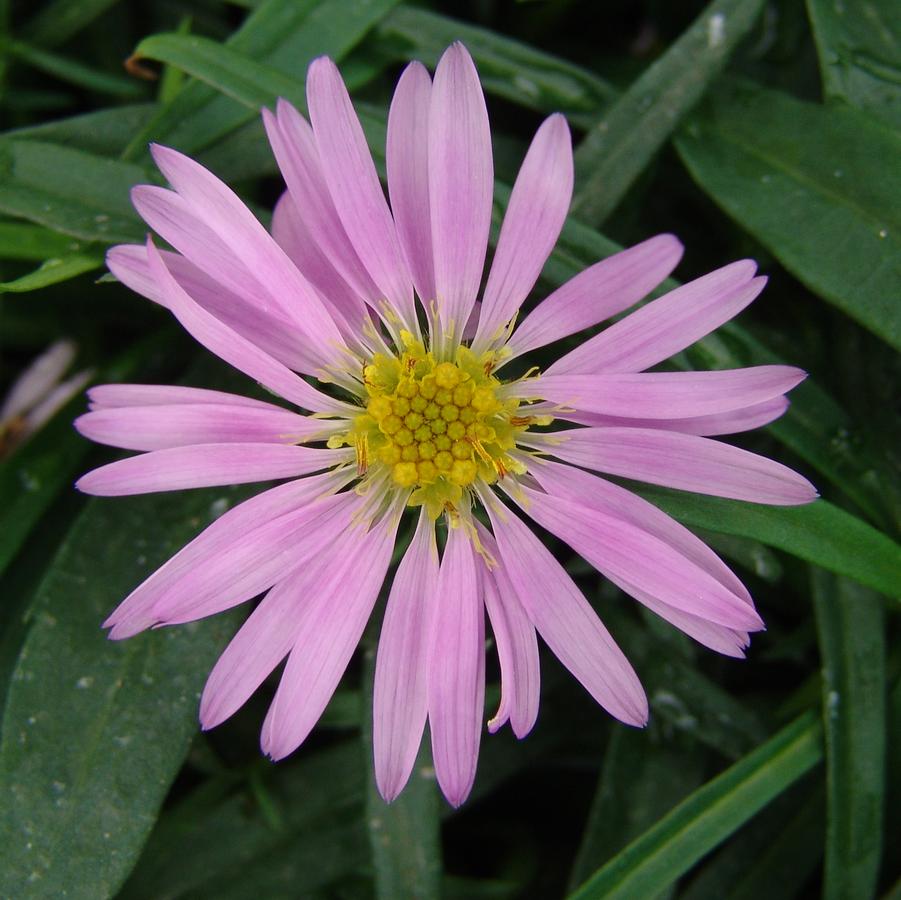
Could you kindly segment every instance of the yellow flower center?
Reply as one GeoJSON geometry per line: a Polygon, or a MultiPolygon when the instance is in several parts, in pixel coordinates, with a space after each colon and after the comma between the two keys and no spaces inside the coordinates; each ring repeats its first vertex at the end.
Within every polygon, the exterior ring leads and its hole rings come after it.
{"type": "Polygon", "coordinates": [[[409,505],[425,505],[433,517],[459,501],[463,490],[480,478],[489,484],[509,471],[522,472],[522,467],[507,455],[515,446],[517,436],[535,420],[516,415],[520,401],[497,396],[501,382],[491,374],[493,359],[491,352],[479,358],[466,347],[458,347],[454,361],[439,361],[406,331],[402,336],[406,347],[399,357],[376,354],[362,373],[367,396],[366,409],[357,416],[350,431],[332,438],[329,446],[353,445],[356,450],[360,475],[386,468],[393,483],[400,488],[413,488],[409,505]]]}

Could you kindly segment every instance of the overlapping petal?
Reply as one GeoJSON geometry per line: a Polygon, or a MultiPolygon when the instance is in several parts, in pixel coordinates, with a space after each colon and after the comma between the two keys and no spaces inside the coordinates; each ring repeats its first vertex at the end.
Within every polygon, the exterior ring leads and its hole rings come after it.
{"type": "Polygon", "coordinates": [[[291,444],[324,439],[341,427],[340,421],[315,419],[272,406],[260,408],[240,404],[222,403],[197,404],[187,403],[101,409],[90,412],[76,419],[75,426],[82,435],[97,442],[124,449],[150,451],[201,444],[245,443],[249,444],[268,443],[291,444]]]}
{"type": "Polygon", "coordinates": [[[545,374],[506,386],[503,390],[507,396],[524,398],[535,397],[589,412],[628,418],[689,418],[730,412],[743,409],[782,396],[807,377],[802,370],[790,366],[768,365],[740,369],[699,372],[611,373],[587,374],[545,374]]]}
{"type": "Polygon", "coordinates": [[[683,245],[672,235],[662,234],[615,254],[591,266],[572,278],[542,301],[517,327],[506,346],[511,359],[592,326],[630,307],[659,285],[673,270],[682,256],[683,245]]]}
{"type": "Polygon", "coordinates": [[[307,100],[320,162],[330,194],[346,231],[358,255],[375,283],[409,330],[418,332],[412,290],[412,282],[363,131],[337,67],[331,59],[321,56],[310,65],[306,81],[307,100]]]}
{"type": "Polygon", "coordinates": [[[453,806],[459,806],[467,797],[474,781],[481,734],[481,720],[484,703],[484,611],[481,597],[478,568],[472,543],[462,528],[449,529],[447,542],[441,562],[438,581],[439,600],[436,611],[430,655],[430,675],[428,683],[428,705],[433,758],[438,782],[445,796],[453,806]]]}
{"type": "Polygon", "coordinates": [[[502,226],[483,296],[478,328],[472,346],[476,354],[495,341],[505,325],[517,312],[534,285],[557,240],[569,207],[573,185],[573,164],[571,138],[565,118],[559,114],[554,114],[544,121],[536,133],[515,182],[502,226]]]}
{"type": "Polygon", "coordinates": [[[325,709],[359,641],[376,599],[390,562],[399,516],[388,515],[364,534],[359,526],[351,532],[357,540],[336,543],[344,552],[327,553],[333,565],[342,572],[328,587],[332,589],[313,592],[299,611],[297,625],[297,638],[270,708],[262,738],[264,751],[274,759],[280,759],[292,752],[303,742],[325,709]]]}
{"type": "Polygon", "coordinates": [[[439,316],[446,332],[452,331],[458,338],[466,324],[478,293],[487,247],[493,195],[493,162],[487,110],[474,63],[462,44],[456,43],[446,50],[437,67],[431,93],[428,142],[428,172],[436,296],[439,316]]]}
{"type": "Polygon", "coordinates": [[[557,457],[573,464],[620,476],[695,492],[772,505],[795,505],[810,502],[819,495],[807,479],[785,466],[760,455],[708,438],[653,429],[612,427],[608,428],[580,428],[556,434],[547,449],[557,457]]]}
{"type": "Polygon", "coordinates": [[[536,536],[512,511],[502,508],[497,501],[488,500],[486,505],[504,568],[534,626],[553,652],[601,706],[621,721],[638,726],[646,724],[648,713],[647,700],[637,675],[592,608],[562,567],[536,536]]]}
{"type": "Polygon", "coordinates": [[[428,711],[428,681],[433,618],[439,598],[437,589],[438,557],[433,524],[425,511],[421,511],[417,528],[409,547],[398,567],[388,599],[378,645],[373,692],[373,741],[376,782],[383,797],[390,802],[398,795],[409,778],[422,737],[428,711]]]}
{"type": "Polygon", "coordinates": [[[425,67],[420,62],[412,62],[404,69],[393,96],[388,119],[386,150],[387,180],[396,229],[417,293],[424,304],[430,304],[436,297],[429,191],[428,134],[431,97],[431,79],[425,67]]]}

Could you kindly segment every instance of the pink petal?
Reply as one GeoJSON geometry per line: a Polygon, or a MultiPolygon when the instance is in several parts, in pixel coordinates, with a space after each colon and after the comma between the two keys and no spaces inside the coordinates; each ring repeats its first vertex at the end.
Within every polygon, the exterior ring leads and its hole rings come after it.
{"type": "Polygon", "coordinates": [[[204,731],[216,727],[236,712],[288,654],[295,642],[299,611],[308,598],[310,590],[317,586],[311,575],[321,577],[330,560],[328,554],[311,558],[309,565],[293,571],[271,589],[231,640],[209,675],[201,697],[200,718],[204,731]]]}
{"type": "Polygon", "coordinates": [[[306,221],[300,214],[295,201],[290,192],[285,191],[277,202],[273,214],[271,229],[274,238],[320,295],[343,335],[350,342],[359,341],[368,311],[359,294],[349,286],[322,249],[306,221]]]}
{"type": "Polygon", "coordinates": [[[738,630],[760,630],[764,624],[745,599],[735,595],[709,574],[659,538],[621,519],[564,498],[549,495],[523,487],[513,500],[528,504],[528,513],[537,522],[565,542],[611,580],[633,584],[640,590],[675,608],[738,630]]]}
{"type": "MultiPolygon", "coordinates": [[[[265,311],[252,299],[234,293],[223,285],[222,280],[216,280],[179,254],[162,251],[161,255],[168,269],[178,283],[201,307],[242,336],[291,369],[312,373],[318,368],[318,361],[305,345],[309,341],[277,311],[265,311]]],[[[107,252],[107,265],[117,278],[133,290],[162,305],[167,306],[162,287],[151,274],[146,245],[120,245],[107,252]]]]}
{"type": "Polygon", "coordinates": [[[260,409],[269,409],[276,408],[270,404],[244,396],[207,389],[167,385],[123,384],[96,385],[87,391],[93,409],[181,404],[206,404],[244,406],[260,409]]]}
{"type": "Polygon", "coordinates": [[[169,148],[154,144],[151,149],[154,160],[171,184],[190,205],[197,216],[213,231],[235,256],[257,279],[276,307],[281,309],[296,326],[309,337],[315,346],[321,348],[324,361],[339,359],[339,348],[343,346],[338,330],[316,293],[273,239],[237,196],[213,174],[188,157],[169,148]]]}
{"type": "Polygon", "coordinates": [[[512,358],[592,326],[630,307],[655,288],[672,272],[682,256],[683,246],[673,235],[663,234],[602,260],[575,276],[541,302],[518,326],[507,345],[512,358]]]}
{"type": "Polygon", "coordinates": [[[558,433],[562,440],[550,452],[570,463],[629,478],[700,493],[774,505],[793,505],[811,502],[819,495],[809,481],[786,466],[756,454],[708,438],[651,429],[615,428],[584,428],[558,433]]]}
{"type": "Polygon", "coordinates": [[[598,703],[619,720],[631,725],[644,726],[648,717],[647,700],[637,675],[590,605],[559,563],[525,524],[511,511],[504,508],[493,498],[486,505],[504,568],[528,616],[548,646],[598,703]]]}
{"type": "Polygon", "coordinates": [[[745,260],[733,264],[674,290],[628,315],[559,360],[547,370],[559,374],[606,372],[635,372],[644,370],[666,359],[689,346],[735,316],[756,298],[767,282],[765,277],[753,278],[756,267],[753,261],[745,260]]]}
{"type": "Polygon", "coordinates": [[[660,601],[626,582],[618,583],[624,591],[637,599],[650,610],[704,646],[721,654],[735,658],[745,658],[745,649],[750,645],[749,633],[723,626],[674,608],[660,601]]]}
{"type": "Polygon", "coordinates": [[[239,443],[302,443],[312,440],[323,440],[338,429],[346,429],[346,424],[336,420],[329,422],[304,416],[274,407],[263,409],[240,404],[199,404],[195,403],[129,407],[95,410],[75,419],[75,426],[82,435],[97,442],[125,449],[149,451],[196,444],[239,443]]]}
{"type": "Polygon", "coordinates": [[[751,597],[743,583],[709,547],[693,533],[657,507],[628,490],[575,467],[544,460],[533,459],[529,466],[530,473],[547,493],[562,497],[597,510],[613,517],[624,519],[669,545],[717,580],[729,591],[751,604],[751,597]]]}
{"type": "Polygon", "coordinates": [[[572,142],[566,120],[561,114],[554,114],[545,120],[534,137],[516,180],[504,218],[495,254],[482,300],[482,311],[473,349],[478,353],[494,342],[507,322],[514,316],[533,287],[560,234],[571,201],[573,182],[572,142]]]}
{"type": "Polygon", "coordinates": [[[467,321],[480,286],[490,226],[493,191],[493,162],[487,110],[475,66],[463,45],[458,42],[446,50],[438,64],[433,85],[429,118],[428,159],[430,205],[438,311],[446,333],[452,331],[459,336],[467,321]]]}
{"type": "Polygon", "coordinates": [[[496,642],[501,671],[501,699],[498,711],[488,723],[489,732],[494,733],[509,719],[515,735],[521,740],[533,729],[538,714],[540,693],[540,674],[538,649],[535,628],[527,615],[503,566],[500,553],[493,536],[480,524],[478,528],[479,540],[496,563],[482,572],[482,580],[486,607],[496,642]]]}
{"type": "Polygon", "coordinates": [[[474,781],[480,740],[482,711],[484,706],[484,614],[480,595],[478,571],[470,539],[462,527],[449,529],[438,580],[438,598],[430,657],[431,668],[428,686],[428,704],[433,758],[438,782],[444,795],[455,808],[467,798],[474,781]]]}
{"type": "Polygon", "coordinates": [[[319,57],[309,66],[306,83],[307,101],[320,161],[329,191],[342,222],[359,257],[378,287],[409,330],[417,332],[411,281],[390,212],[362,129],[336,64],[327,57],[319,57]]]}
{"type": "Polygon", "coordinates": [[[388,119],[386,154],[388,186],[398,237],[418,294],[426,307],[436,296],[429,195],[428,141],[429,110],[431,99],[431,80],[424,66],[415,60],[404,69],[393,96],[388,119]]]}
{"type": "Polygon", "coordinates": [[[782,416],[789,407],[789,399],[780,396],[762,403],[724,413],[678,419],[646,419],[606,416],[601,414],[557,409],[549,404],[542,406],[530,408],[529,413],[534,416],[546,413],[556,418],[588,426],[603,427],[655,428],[663,430],[704,436],[727,435],[756,429],[768,424],[782,416]]]}
{"type": "Polygon", "coordinates": [[[328,555],[344,539],[355,510],[361,505],[359,498],[346,494],[324,498],[264,523],[248,532],[241,541],[207,558],[203,567],[195,567],[172,584],[155,603],[151,611],[159,623],[170,625],[186,623],[218,613],[255,597],[301,566],[306,566],[323,554],[328,555]]]}
{"type": "MultiPolygon", "coordinates": [[[[220,238],[198,215],[187,200],[174,191],[154,185],[137,185],[131,191],[132,204],[145,222],[195,266],[249,304],[270,314],[281,312],[281,308],[268,294],[253,273],[249,271],[220,238]]],[[[130,282],[128,270],[121,274],[113,267],[120,259],[120,249],[113,248],[107,259],[114,274],[134,289],[156,301],[166,305],[159,288],[155,288],[156,296],[139,286],[130,282]]]]}
{"type": "Polygon", "coordinates": [[[428,710],[427,684],[431,628],[437,599],[438,558],[433,524],[423,509],[414,536],[397,570],[388,600],[378,645],[374,683],[373,708],[373,740],[376,783],[383,798],[389,803],[396,798],[409,778],[420,744],[428,710]]]}
{"type": "Polygon", "coordinates": [[[157,450],[117,461],[95,469],[81,477],[75,485],[82,492],[99,496],[117,496],[204,487],[239,484],[298,476],[350,462],[353,458],[353,450],[331,450],[263,443],[249,444],[225,444],[196,445],[157,450]]]}
{"type": "Polygon", "coordinates": [[[269,724],[264,733],[264,750],[274,759],[280,759],[292,752],[304,741],[327,705],[359,641],[381,587],[391,559],[399,516],[389,515],[366,535],[360,526],[351,529],[353,551],[331,557],[334,566],[341,570],[342,576],[336,589],[313,592],[300,611],[296,641],[270,709],[269,724]]]}
{"type": "Polygon", "coordinates": [[[279,100],[275,117],[267,110],[263,110],[263,120],[266,131],[298,215],[321,253],[335,269],[339,276],[358,297],[375,306],[382,295],[358,256],[342,223],[325,181],[312,128],[299,112],[287,101],[279,100]]]}
{"type": "Polygon", "coordinates": [[[303,407],[318,412],[332,412],[347,415],[356,413],[356,409],[350,405],[334,400],[311,386],[293,372],[198,306],[173,278],[152,243],[148,242],[148,258],[152,274],[161,286],[168,307],[187,331],[200,343],[222,359],[262,384],[274,393],[303,407]]]}
{"type": "Polygon", "coordinates": [[[220,516],[132,592],[107,619],[102,626],[114,628],[109,637],[117,639],[131,636],[156,623],[156,618],[149,614],[155,603],[181,578],[195,567],[204,567],[215,555],[241,543],[245,536],[260,525],[303,507],[339,488],[348,477],[330,472],[322,475],[308,477],[277,486],[245,501],[220,516]]]}
{"type": "Polygon", "coordinates": [[[776,398],[790,390],[807,376],[802,370],[790,366],[770,365],[729,370],[697,372],[611,373],[589,374],[544,374],[534,379],[512,383],[504,388],[505,396],[538,397],[583,411],[630,418],[686,418],[733,411],[776,398]]]}

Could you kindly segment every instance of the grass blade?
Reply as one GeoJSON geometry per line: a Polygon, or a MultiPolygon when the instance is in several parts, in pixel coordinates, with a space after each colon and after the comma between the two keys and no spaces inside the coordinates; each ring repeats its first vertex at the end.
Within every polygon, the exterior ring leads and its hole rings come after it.
{"type": "Polygon", "coordinates": [[[819,762],[822,757],[822,729],[811,712],[800,717],[756,750],[695,792],[597,872],[570,896],[570,900],[652,897],[666,888],[687,871],[700,859],[819,762]]]}
{"type": "Polygon", "coordinates": [[[751,29],[763,6],[763,0],[714,0],[664,55],[647,69],[589,131],[575,153],[577,188],[570,212],[587,224],[600,225],[617,205],[660,147],[665,143],[682,118],[697,102],[722,69],[737,45],[751,29]]]}
{"type": "Polygon", "coordinates": [[[816,569],[812,573],[812,585],[822,663],[823,704],[826,745],[828,821],[827,827],[824,899],[831,900],[847,897],[868,897],[873,896],[878,878],[882,846],[882,828],[885,782],[886,726],[885,684],[886,680],[885,620],[882,599],[862,587],[816,569]]]}

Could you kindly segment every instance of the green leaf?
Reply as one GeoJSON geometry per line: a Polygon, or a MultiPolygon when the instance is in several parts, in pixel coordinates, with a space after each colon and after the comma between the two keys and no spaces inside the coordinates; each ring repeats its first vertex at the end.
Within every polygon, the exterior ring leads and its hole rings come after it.
{"type": "Polygon", "coordinates": [[[822,661],[823,714],[826,743],[828,816],[824,898],[869,897],[876,891],[882,848],[882,828],[885,787],[886,715],[885,689],[886,677],[885,615],[880,597],[853,583],[818,570],[812,570],[812,587],[822,661]]]}
{"type": "Polygon", "coordinates": [[[0,222],[0,259],[8,259],[30,261],[42,261],[52,257],[63,256],[78,251],[83,247],[80,243],[43,227],[19,222],[0,222]]]}
{"type": "Polygon", "coordinates": [[[273,105],[280,96],[305,109],[304,83],[286,75],[269,66],[261,64],[219,42],[199,36],[169,33],[153,35],[141,41],[135,51],[135,56],[153,59],[181,69],[246,107],[253,110],[273,105]]]}
{"type": "Polygon", "coordinates": [[[801,896],[806,882],[821,861],[823,848],[823,823],[826,812],[823,792],[819,784],[799,795],[799,791],[804,785],[800,784],[794,789],[786,792],[759,816],[746,826],[707,863],[685,889],[680,889],[679,900],[754,900],[764,896],[769,900],[793,900],[801,896]]]}
{"type": "Polygon", "coordinates": [[[120,99],[133,100],[145,96],[147,92],[145,86],[128,77],[103,71],[86,65],[76,60],[35,47],[20,41],[12,41],[0,46],[0,50],[5,50],[10,56],[23,62],[44,73],[74,86],[120,99]]]}
{"type": "Polygon", "coordinates": [[[839,99],[882,118],[895,127],[901,127],[901,23],[894,0],[871,0],[863,7],[849,6],[829,0],[806,0],[817,48],[824,92],[828,99],[839,99]]]}
{"type": "Polygon", "coordinates": [[[702,783],[706,756],[694,742],[667,741],[655,732],[614,728],[605,753],[603,767],[570,877],[570,890],[574,889],[631,841],[653,825],[702,783]]]}
{"type": "Polygon", "coordinates": [[[583,126],[593,124],[599,109],[614,99],[616,92],[612,86],[589,71],[564,60],[492,31],[446,17],[427,10],[401,5],[378,25],[377,34],[382,52],[396,48],[403,59],[417,59],[434,68],[443,51],[456,40],[462,41],[474,58],[484,90],[523,106],[543,112],[564,111],[572,122],[583,126]]]}
{"type": "MultiPolygon", "coordinates": [[[[293,95],[303,94],[303,79],[306,67],[316,56],[327,54],[339,62],[398,1],[392,0],[265,0],[223,46],[227,53],[238,55],[238,61],[261,61],[291,82],[293,95]]],[[[135,137],[123,153],[124,159],[134,159],[144,154],[149,140],[162,141],[190,153],[205,149],[258,115],[260,106],[250,109],[228,96],[221,96],[205,84],[191,83],[135,137]]],[[[197,75],[190,66],[184,70],[206,82],[220,70],[213,58],[213,71],[197,75]]],[[[198,65],[203,72],[206,60],[199,60],[198,65]]]]}
{"type": "MultiPolygon", "coordinates": [[[[294,877],[294,896],[305,896],[346,870],[365,863],[368,855],[364,828],[359,822],[363,812],[364,782],[360,744],[357,740],[341,742],[320,751],[301,750],[289,760],[273,767],[259,759],[252,764],[251,772],[259,772],[266,791],[277,810],[280,824],[276,826],[268,819],[256,798],[250,795],[239,771],[214,776],[161,816],[136,867],[119,896],[121,900],[155,900],[160,897],[220,897],[225,890],[237,895],[255,876],[264,879],[294,877]]],[[[260,886],[250,892],[268,899],[271,895],[260,886]]]]}
{"type": "Polygon", "coordinates": [[[680,155],[698,184],[733,218],[756,237],[805,285],[896,348],[901,348],[901,306],[896,301],[898,280],[901,275],[901,181],[887,177],[874,160],[895,160],[901,156],[901,137],[857,110],[799,102],[786,94],[745,83],[731,83],[728,90],[716,91],[676,140],[680,155]]]}
{"type": "Polygon", "coordinates": [[[56,46],[66,41],[116,3],[118,0],[54,0],[49,3],[23,27],[23,36],[35,43],[44,46],[56,46]]]}
{"type": "Polygon", "coordinates": [[[102,157],[116,159],[133,137],[134,133],[146,124],[154,108],[153,103],[124,105],[100,110],[6,132],[3,137],[31,140],[63,145],[71,149],[80,150],[102,157]]]}
{"type": "Polygon", "coordinates": [[[756,750],[695,792],[604,866],[571,895],[571,900],[652,897],[673,883],[700,859],[819,762],[822,757],[821,727],[811,712],[797,719],[756,750]]]}
{"type": "Polygon", "coordinates": [[[662,488],[632,485],[634,490],[685,524],[731,534],[748,536],[872,588],[892,598],[901,596],[901,548],[888,537],[863,521],[822,499],[808,505],[792,507],[773,507],[673,491],[662,488]]]}
{"type": "Polygon", "coordinates": [[[440,897],[440,878],[442,870],[438,792],[427,739],[423,741],[410,779],[400,796],[388,805],[378,793],[374,778],[372,732],[372,694],[375,665],[375,650],[369,646],[364,653],[364,678],[367,685],[367,700],[363,721],[364,755],[361,761],[367,772],[366,821],[375,876],[376,897],[385,900],[401,897],[415,897],[424,900],[440,897]]]}
{"type": "Polygon", "coordinates": [[[199,690],[233,623],[232,617],[156,632],[112,646],[98,627],[115,603],[213,516],[214,499],[236,495],[221,491],[131,499],[126,502],[92,501],[77,522],[39,588],[31,626],[14,673],[4,713],[0,757],[0,847],[16,848],[0,869],[0,895],[20,896],[25,884],[46,896],[95,898],[111,896],[131,868],[197,729],[196,710],[199,690]]]}
{"type": "Polygon", "coordinates": [[[0,142],[0,210],[10,215],[18,216],[81,239],[106,243],[141,240],[144,232],[130,204],[129,191],[134,184],[148,180],[147,172],[135,165],[101,158],[92,154],[58,145],[36,141],[7,139],[0,142]]]}
{"type": "Polygon", "coordinates": [[[697,102],[723,68],[736,46],[750,30],[764,5],[763,0],[714,0],[666,53],[645,71],[589,131],[575,153],[576,186],[570,213],[589,224],[600,225],[615,208],[658,150],[668,139],[683,117],[697,102]]]}
{"type": "Polygon", "coordinates": [[[103,266],[104,259],[102,254],[73,253],[62,257],[54,257],[46,260],[34,271],[11,281],[0,282],[0,293],[7,292],[20,293],[29,292],[68,280],[103,266]]]}

